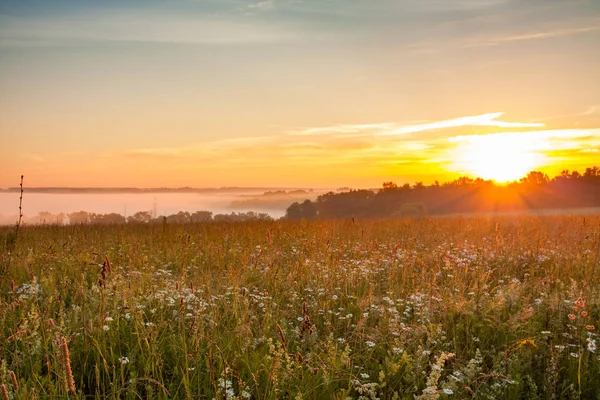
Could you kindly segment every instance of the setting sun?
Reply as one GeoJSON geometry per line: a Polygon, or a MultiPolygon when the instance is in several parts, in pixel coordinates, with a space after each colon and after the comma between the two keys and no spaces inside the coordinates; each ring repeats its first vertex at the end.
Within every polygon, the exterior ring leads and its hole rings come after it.
{"type": "Polygon", "coordinates": [[[484,135],[480,136],[458,137],[451,140],[458,143],[455,156],[455,166],[457,170],[477,177],[502,183],[520,179],[529,172],[543,165],[543,155],[538,152],[544,145],[544,141],[527,140],[517,134],[502,134],[484,135]]]}

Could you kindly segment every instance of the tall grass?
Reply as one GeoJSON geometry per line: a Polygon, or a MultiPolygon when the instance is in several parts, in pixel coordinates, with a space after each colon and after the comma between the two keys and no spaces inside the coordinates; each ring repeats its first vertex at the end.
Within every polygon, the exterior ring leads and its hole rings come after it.
{"type": "MultiPolygon", "coordinates": [[[[189,225],[81,226],[24,226],[12,255],[11,267],[0,278],[0,399],[5,388],[9,398],[175,398],[260,399],[303,398],[425,399],[448,398],[507,399],[595,399],[600,391],[600,364],[596,347],[596,330],[599,326],[600,217],[551,217],[404,219],[381,221],[206,223],[189,225]]],[[[3,251],[0,261],[5,266],[9,257],[3,251]]]]}

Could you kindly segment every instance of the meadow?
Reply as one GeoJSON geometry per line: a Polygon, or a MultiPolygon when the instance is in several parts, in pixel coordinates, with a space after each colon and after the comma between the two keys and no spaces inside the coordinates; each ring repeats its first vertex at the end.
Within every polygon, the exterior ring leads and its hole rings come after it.
{"type": "Polygon", "coordinates": [[[94,226],[23,226],[15,243],[11,227],[0,227],[0,399],[94,398],[133,399],[600,399],[600,364],[597,333],[600,328],[600,216],[515,216],[493,217],[410,218],[382,220],[302,221],[94,226]]]}

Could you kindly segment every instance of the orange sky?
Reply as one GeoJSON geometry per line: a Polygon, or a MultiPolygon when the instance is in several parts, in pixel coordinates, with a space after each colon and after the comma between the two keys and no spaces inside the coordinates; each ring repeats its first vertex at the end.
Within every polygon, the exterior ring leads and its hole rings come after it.
{"type": "Polygon", "coordinates": [[[578,169],[600,163],[600,45],[600,7],[597,1],[537,2],[502,0],[374,0],[370,2],[318,1],[132,1],[83,2],[67,1],[0,2],[0,187],[16,186],[23,173],[29,186],[230,186],[377,187],[383,182],[447,181],[462,174],[502,180],[517,178],[531,168],[557,175],[563,168],[578,169]]]}

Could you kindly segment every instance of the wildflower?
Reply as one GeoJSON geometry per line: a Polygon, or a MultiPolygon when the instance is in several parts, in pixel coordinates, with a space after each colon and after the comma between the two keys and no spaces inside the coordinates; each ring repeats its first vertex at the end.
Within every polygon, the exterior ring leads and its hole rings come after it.
{"type": "Polygon", "coordinates": [[[232,383],[230,380],[226,380],[222,378],[220,378],[219,381],[219,385],[222,389],[223,388],[227,389],[232,387],[232,383]]]}
{"type": "Polygon", "coordinates": [[[447,395],[451,395],[454,394],[453,390],[452,390],[448,388],[444,388],[443,391],[443,393],[447,395]]]}
{"type": "Polygon", "coordinates": [[[431,353],[431,351],[429,350],[423,350],[422,353],[424,355],[430,355],[431,353]]]}
{"type": "Polygon", "coordinates": [[[587,346],[588,351],[595,353],[597,347],[596,345],[596,341],[594,340],[589,340],[587,346]]]}
{"type": "Polygon", "coordinates": [[[595,330],[595,326],[593,325],[586,325],[586,329],[590,331],[595,330]]]}
{"type": "Polygon", "coordinates": [[[122,364],[128,364],[129,362],[129,358],[125,356],[119,358],[119,362],[122,364]]]}
{"type": "Polygon", "coordinates": [[[585,302],[581,297],[579,298],[575,301],[575,303],[578,307],[583,308],[585,307],[585,302]]]}
{"type": "Polygon", "coordinates": [[[582,311],[581,314],[582,317],[586,317],[588,316],[588,312],[586,311],[582,311]]]}
{"type": "Polygon", "coordinates": [[[126,313],[124,317],[125,317],[126,320],[129,320],[130,318],[130,313],[126,313]]]}
{"type": "Polygon", "coordinates": [[[361,373],[360,375],[362,379],[369,379],[370,377],[370,375],[366,373],[361,373]]]}
{"type": "Polygon", "coordinates": [[[547,335],[551,334],[551,331],[541,331],[541,334],[547,335]]]}
{"type": "Polygon", "coordinates": [[[104,325],[103,328],[104,331],[107,331],[111,328],[107,325],[104,325]]]}
{"type": "Polygon", "coordinates": [[[570,356],[574,358],[578,358],[579,356],[579,354],[572,352],[571,351],[570,356]]]}
{"type": "Polygon", "coordinates": [[[241,396],[244,398],[249,398],[251,397],[251,393],[248,393],[250,392],[244,390],[243,392],[242,390],[241,396]]]}
{"type": "Polygon", "coordinates": [[[113,318],[109,316],[107,316],[104,320],[104,321],[109,322],[113,321],[113,318]]]}
{"type": "Polygon", "coordinates": [[[398,347],[393,347],[392,350],[392,352],[396,355],[402,354],[403,353],[403,349],[398,347]]]}
{"type": "Polygon", "coordinates": [[[373,348],[371,347],[375,347],[376,344],[374,342],[370,341],[366,341],[365,343],[368,347],[373,348]]]}
{"type": "Polygon", "coordinates": [[[297,320],[300,322],[304,321],[304,318],[301,316],[300,316],[296,318],[298,319],[297,320]]]}
{"type": "Polygon", "coordinates": [[[575,320],[576,318],[577,317],[573,314],[568,314],[568,318],[571,320],[575,320]]]}

